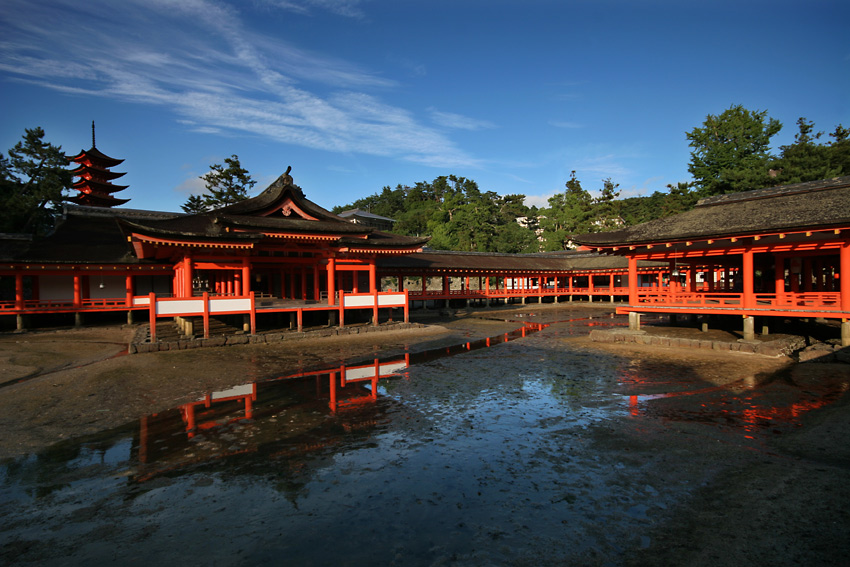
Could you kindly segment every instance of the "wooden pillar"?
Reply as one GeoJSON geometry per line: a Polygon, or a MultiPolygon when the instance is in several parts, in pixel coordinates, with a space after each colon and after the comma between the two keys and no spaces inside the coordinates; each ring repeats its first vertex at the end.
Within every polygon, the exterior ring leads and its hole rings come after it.
{"type": "Polygon", "coordinates": [[[335,305],[335,296],[336,292],[335,283],[336,278],[335,261],[333,257],[328,258],[327,271],[327,281],[328,303],[330,305],[335,305]]]}
{"type": "Polygon", "coordinates": [[[812,291],[812,263],[810,258],[805,258],[803,261],[803,289],[802,291],[807,293],[812,291]]]}
{"type": "Polygon", "coordinates": [[[638,284],[637,263],[637,259],[632,256],[628,256],[628,274],[629,304],[633,306],[637,305],[639,300],[638,295],[638,284]]]}
{"type": "Polygon", "coordinates": [[[301,299],[305,301],[307,300],[307,273],[306,269],[302,267],[300,270],[301,292],[301,299]]]}
{"type": "Polygon", "coordinates": [[[184,259],[183,266],[183,297],[191,297],[193,293],[193,286],[192,282],[193,278],[193,262],[191,256],[187,255],[184,259]]]}
{"type": "Polygon", "coordinates": [[[75,307],[82,307],[82,276],[78,274],[74,274],[73,279],[73,303],[75,307]]]}
{"type": "Polygon", "coordinates": [[[374,258],[370,260],[368,273],[369,277],[369,292],[372,293],[379,291],[377,287],[376,261],[374,258]]]}
{"type": "Polygon", "coordinates": [[[320,272],[318,263],[313,265],[313,298],[316,302],[320,300],[320,272]]]}
{"type": "MultiPolygon", "coordinates": [[[[16,309],[23,309],[25,304],[24,295],[23,275],[19,273],[15,275],[15,303],[16,309]]],[[[73,276],[75,277],[75,303],[76,301],[76,296],[77,276],[73,276]]]]}
{"type": "Polygon", "coordinates": [[[780,305],[784,303],[785,283],[785,274],[784,257],[776,254],[775,258],[774,281],[774,291],[776,298],[776,303],[780,305]]]}
{"type": "Polygon", "coordinates": [[[742,306],[745,308],[755,306],[754,277],[754,255],[750,247],[746,247],[743,256],[742,274],[743,284],[742,306]]]}
{"type": "Polygon", "coordinates": [[[842,311],[850,312],[850,241],[843,241],[839,253],[840,258],[839,273],[840,305],[842,311]]]}
{"type": "Polygon", "coordinates": [[[125,303],[127,307],[131,307],[133,303],[133,280],[132,275],[128,273],[125,277],[125,303]]]}
{"type": "Polygon", "coordinates": [[[240,296],[246,297],[250,295],[251,285],[251,278],[250,261],[247,256],[242,258],[242,268],[241,277],[242,283],[240,296]]]}

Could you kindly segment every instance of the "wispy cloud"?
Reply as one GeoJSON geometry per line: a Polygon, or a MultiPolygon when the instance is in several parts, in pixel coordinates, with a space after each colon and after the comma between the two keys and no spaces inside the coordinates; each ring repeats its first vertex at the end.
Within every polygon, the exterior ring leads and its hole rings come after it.
{"type": "Polygon", "coordinates": [[[558,128],[569,129],[576,129],[583,128],[583,125],[575,122],[563,121],[550,121],[549,124],[554,127],[558,128]]]}
{"type": "Polygon", "coordinates": [[[317,10],[325,11],[342,16],[357,18],[361,18],[365,16],[360,8],[361,0],[259,0],[263,4],[300,14],[310,14],[317,10]]]}
{"type": "Polygon", "coordinates": [[[431,107],[429,110],[433,122],[441,126],[448,128],[467,130],[473,131],[478,130],[495,128],[496,125],[489,121],[472,118],[459,114],[439,111],[431,107]]]}
{"type": "MultiPolygon", "coordinates": [[[[443,132],[420,122],[409,110],[385,103],[378,95],[396,86],[396,82],[339,59],[309,52],[275,37],[264,36],[249,28],[248,19],[231,5],[217,0],[124,0],[119,3],[97,0],[81,3],[69,0],[7,0],[0,21],[0,73],[57,91],[162,106],[197,132],[255,135],[284,143],[336,152],[349,152],[383,156],[441,167],[476,166],[479,162],[458,148],[443,132]]],[[[335,11],[352,17],[359,8],[360,1],[293,0],[274,4],[335,11]]],[[[440,113],[444,120],[453,121],[455,128],[478,129],[490,124],[456,115],[440,113]]]]}

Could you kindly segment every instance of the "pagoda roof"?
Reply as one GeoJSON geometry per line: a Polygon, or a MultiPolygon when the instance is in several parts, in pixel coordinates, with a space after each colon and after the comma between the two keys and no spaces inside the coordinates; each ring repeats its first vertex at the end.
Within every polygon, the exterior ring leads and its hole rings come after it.
{"type": "Polygon", "coordinates": [[[100,193],[105,195],[125,189],[129,186],[123,185],[117,185],[104,181],[93,179],[81,178],[72,185],[73,189],[84,190],[86,188],[95,193],[100,193]]]}
{"type": "Polygon", "coordinates": [[[104,167],[113,167],[123,163],[124,159],[119,159],[113,158],[102,153],[94,146],[88,150],[81,150],[76,156],[65,156],[69,161],[79,163],[87,160],[94,164],[104,167]]]}
{"type": "Polygon", "coordinates": [[[84,164],[82,164],[70,171],[74,176],[83,177],[85,173],[95,177],[109,180],[118,178],[127,174],[124,172],[112,172],[111,170],[84,164]]]}
{"type": "Polygon", "coordinates": [[[81,205],[100,207],[113,207],[127,203],[131,199],[119,199],[107,194],[92,192],[90,193],[82,192],[75,196],[66,198],[69,201],[81,205]]]}
{"type": "Polygon", "coordinates": [[[614,231],[579,235],[573,238],[578,243],[592,247],[607,247],[741,236],[845,227],[850,226],[850,176],[715,196],[700,200],[693,210],[614,231]]]}

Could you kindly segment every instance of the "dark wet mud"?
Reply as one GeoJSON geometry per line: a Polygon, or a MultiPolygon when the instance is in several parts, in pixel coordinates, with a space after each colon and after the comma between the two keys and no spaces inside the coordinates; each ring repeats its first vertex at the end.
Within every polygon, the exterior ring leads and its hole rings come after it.
{"type": "Polygon", "coordinates": [[[595,326],[623,325],[621,318],[552,310],[516,318],[510,331],[490,335],[444,338],[323,368],[307,366],[267,373],[253,382],[206,394],[196,400],[84,439],[60,443],[36,454],[4,462],[0,470],[0,559],[9,564],[63,565],[97,563],[135,565],[192,563],[210,565],[522,565],[755,564],[758,558],[781,564],[806,556],[811,564],[827,564],[849,545],[832,537],[848,527],[847,455],[811,455],[811,437],[824,423],[807,421],[812,414],[846,408],[847,374],[824,364],[821,373],[801,373],[750,358],[677,361],[674,355],[606,353],[576,340],[595,326]],[[748,545],[738,545],[728,532],[743,519],[764,523],[754,503],[792,507],[791,488],[806,499],[805,519],[833,522],[809,538],[784,517],[785,527],[751,526],[748,545]],[[809,488],[798,486],[801,477],[812,479],[809,488]]]}

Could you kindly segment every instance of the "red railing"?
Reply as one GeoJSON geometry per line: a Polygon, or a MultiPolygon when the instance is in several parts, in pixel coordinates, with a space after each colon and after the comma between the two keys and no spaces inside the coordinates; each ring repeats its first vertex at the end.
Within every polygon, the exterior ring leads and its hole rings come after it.
{"type": "Polygon", "coordinates": [[[841,311],[840,298],[840,292],[816,292],[796,293],[792,292],[770,293],[760,293],[754,294],[750,303],[745,305],[744,293],[688,292],[655,289],[651,292],[639,291],[637,306],[696,308],[740,309],[806,310],[823,311],[841,311]]]}
{"type": "Polygon", "coordinates": [[[522,297],[537,297],[542,296],[546,297],[576,295],[611,296],[628,296],[628,287],[561,287],[557,288],[544,286],[544,288],[502,288],[455,290],[421,290],[410,289],[410,300],[442,299],[468,299],[491,298],[522,297]]]}

